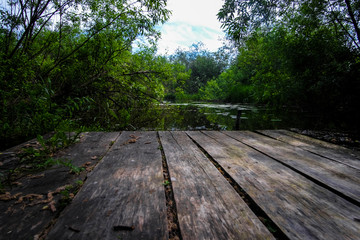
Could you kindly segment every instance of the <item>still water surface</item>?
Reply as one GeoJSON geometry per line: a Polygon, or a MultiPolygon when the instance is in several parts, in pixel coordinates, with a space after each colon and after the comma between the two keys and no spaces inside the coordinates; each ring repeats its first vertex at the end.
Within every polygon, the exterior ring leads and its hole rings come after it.
{"type": "Polygon", "coordinates": [[[262,107],[252,105],[234,104],[220,104],[198,103],[165,103],[158,105],[156,109],[151,109],[148,113],[139,115],[129,128],[140,130],[248,130],[271,129],[288,129],[292,128],[307,129],[331,129],[341,127],[341,123],[328,116],[323,116],[314,114],[284,111],[276,111],[262,107]]]}

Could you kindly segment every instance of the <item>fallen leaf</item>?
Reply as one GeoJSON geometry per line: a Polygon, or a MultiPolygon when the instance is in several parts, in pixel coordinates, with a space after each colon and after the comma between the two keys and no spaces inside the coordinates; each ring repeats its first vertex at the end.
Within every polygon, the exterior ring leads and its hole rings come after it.
{"type": "Polygon", "coordinates": [[[49,202],[53,200],[53,193],[51,192],[49,192],[47,196],[48,196],[47,202],[48,201],[49,202]]]}
{"type": "Polygon", "coordinates": [[[39,200],[43,199],[43,195],[39,194],[28,194],[24,196],[21,196],[17,202],[15,202],[16,204],[21,203],[25,200],[33,201],[34,199],[34,198],[39,200]]]}
{"type": "Polygon", "coordinates": [[[12,196],[11,196],[10,192],[6,192],[5,194],[1,194],[0,196],[0,200],[3,201],[8,201],[12,200],[12,196]]]}
{"type": "Polygon", "coordinates": [[[56,201],[51,201],[49,204],[49,206],[52,212],[55,212],[56,211],[55,202],[56,201]]]}
{"type": "Polygon", "coordinates": [[[86,167],[92,164],[93,163],[89,161],[89,162],[84,163],[82,166],[82,167],[86,167]]]}
{"type": "Polygon", "coordinates": [[[90,167],[86,167],[86,170],[87,172],[91,172],[93,170],[95,166],[88,166],[90,167]]]}
{"type": "Polygon", "coordinates": [[[11,196],[14,198],[16,198],[22,194],[22,192],[19,192],[13,195],[11,196]]]}
{"type": "Polygon", "coordinates": [[[12,186],[13,185],[21,186],[23,184],[20,182],[12,182],[12,186]]]}
{"type": "Polygon", "coordinates": [[[22,196],[18,199],[19,200],[14,203],[18,204],[23,202],[23,196],[22,196]]]}
{"type": "Polygon", "coordinates": [[[130,137],[137,140],[138,138],[139,140],[140,136],[136,136],[132,134],[131,133],[130,137]]]}
{"type": "Polygon", "coordinates": [[[92,160],[96,160],[97,158],[97,156],[95,156],[91,157],[92,160]]]}
{"type": "Polygon", "coordinates": [[[7,214],[12,212],[14,210],[10,207],[12,206],[8,207],[7,211],[5,213],[7,214]]]}
{"type": "Polygon", "coordinates": [[[73,187],[70,185],[65,185],[63,186],[62,186],[56,189],[53,193],[59,193],[64,190],[68,187],[73,187]]]}
{"type": "Polygon", "coordinates": [[[32,179],[36,179],[41,178],[45,176],[44,174],[39,174],[41,175],[29,175],[28,178],[32,179]]]}

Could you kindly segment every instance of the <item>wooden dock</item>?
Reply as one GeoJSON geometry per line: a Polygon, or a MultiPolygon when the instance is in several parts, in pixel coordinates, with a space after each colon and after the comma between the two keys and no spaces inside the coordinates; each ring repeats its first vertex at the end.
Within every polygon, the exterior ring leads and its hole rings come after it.
{"type": "MultiPolygon", "coordinates": [[[[81,141],[60,154],[72,160],[76,166],[93,166],[81,175],[64,178],[66,173],[60,174],[58,169],[50,169],[42,177],[27,181],[27,188],[19,186],[8,194],[16,197],[17,192],[35,193],[38,185],[47,184],[52,191],[80,177],[84,183],[72,201],[60,212],[46,210],[46,206],[39,204],[26,207],[27,212],[8,210],[15,207],[19,197],[6,201],[0,201],[0,239],[151,239],[327,239],[360,239],[360,153],[349,149],[284,130],[264,130],[256,132],[242,131],[183,131],[91,133],[86,133],[81,141]]],[[[47,192],[37,193],[44,195],[43,200],[45,204],[47,192]]]]}

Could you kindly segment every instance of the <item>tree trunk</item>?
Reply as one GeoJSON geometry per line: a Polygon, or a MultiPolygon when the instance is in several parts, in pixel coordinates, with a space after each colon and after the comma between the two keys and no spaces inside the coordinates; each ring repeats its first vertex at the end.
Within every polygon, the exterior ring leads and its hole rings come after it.
{"type": "Polygon", "coordinates": [[[353,24],[357,37],[359,44],[360,42],[360,30],[357,22],[355,18],[353,10],[351,6],[350,0],[345,0],[346,5],[348,10],[349,15],[353,24]]]}

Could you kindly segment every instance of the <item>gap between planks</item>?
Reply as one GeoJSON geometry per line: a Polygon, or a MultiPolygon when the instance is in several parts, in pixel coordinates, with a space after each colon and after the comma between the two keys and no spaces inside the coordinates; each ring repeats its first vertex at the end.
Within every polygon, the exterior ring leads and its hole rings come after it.
{"type": "Polygon", "coordinates": [[[360,170],[351,167],[338,162],[327,159],[320,155],[314,154],[303,149],[277,140],[268,136],[249,131],[233,132],[235,131],[221,132],[229,137],[266,156],[294,171],[322,187],[345,199],[355,205],[360,207],[360,189],[358,183],[360,183],[360,170]]]}
{"type": "Polygon", "coordinates": [[[307,151],[317,155],[328,159],[348,166],[360,170],[360,153],[355,150],[351,150],[341,146],[326,142],[303,135],[291,131],[285,130],[258,130],[255,132],[271,138],[294,146],[299,147],[307,151]]]}
{"type": "Polygon", "coordinates": [[[229,173],[240,185],[244,184],[243,186],[248,193],[281,228],[290,238],[299,239],[317,238],[324,239],[358,239],[356,236],[359,232],[356,219],[359,212],[359,208],[302,176],[285,166],[261,153],[222,133],[213,131],[205,131],[204,133],[198,132],[186,132],[191,136],[218,162],[226,169],[229,168],[229,173]]]}
{"type": "MultiPolygon", "coordinates": [[[[240,196],[241,198],[245,198],[243,193],[247,194],[235,181],[221,165],[203,148],[188,134],[187,135],[191,140],[199,149],[206,157],[216,168],[240,196]]],[[[173,193],[173,185],[171,179],[168,165],[162,145],[161,139],[158,131],[156,134],[156,138],[159,144],[161,152],[163,163],[162,162],[163,169],[163,173],[164,181],[168,181],[169,184],[164,185],[164,189],[166,194],[167,185],[171,188],[171,193],[173,193]]],[[[171,206],[167,206],[168,210],[172,211],[175,215],[172,223],[168,218],[168,224],[173,224],[178,225],[173,228],[179,231],[172,236],[177,237],[182,240],[179,222],[175,223],[177,219],[178,221],[176,204],[174,196],[169,196],[169,199],[175,203],[171,206]]],[[[256,215],[260,220],[264,220],[261,218],[266,218],[267,214],[263,211],[264,215],[260,214],[259,216],[259,211],[256,210],[256,207],[250,206],[251,209],[256,215]]],[[[280,230],[277,231],[281,236],[277,236],[274,233],[274,237],[281,239],[286,239],[286,235],[282,236],[280,234],[285,234],[280,230]]],[[[271,233],[272,232],[272,228],[276,227],[276,223],[275,225],[269,227],[269,224],[263,222],[265,226],[267,226],[271,233]]],[[[248,201],[251,201],[257,206],[254,200],[248,195],[248,200],[246,202],[249,206],[248,201]]],[[[171,238],[171,234],[169,230],[169,234],[171,238]]],[[[261,211],[263,210],[258,206],[261,211]]]]}
{"type": "Polygon", "coordinates": [[[163,174],[164,178],[164,188],[166,200],[167,212],[168,228],[169,236],[169,240],[182,240],[181,232],[177,213],[176,202],[174,198],[171,178],[168,167],[163,147],[160,138],[158,131],[156,136],[158,141],[162,157],[163,174]]]}
{"type": "Polygon", "coordinates": [[[168,239],[166,212],[166,201],[164,191],[163,180],[162,158],[155,132],[123,132],[106,155],[94,170],[91,175],[70,204],[64,211],[57,222],[48,235],[46,239],[168,239]]]}
{"type": "Polygon", "coordinates": [[[174,179],[172,186],[174,190],[174,197],[176,201],[182,237],[185,239],[272,239],[275,237],[271,233],[248,206],[224,177],[192,140],[187,136],[185,132],[175,131],[177,132],[161,132],[159,133],[169,167],[169,172],[174,179]]]}
{"type": "Polygon", "coordinates": [[[285,240],[289,239],[275,223],[271,219],[260,207],[247,193],[228,173],[209,153],[194,140],[191,136],[187,134],[187,135],[194,143],[204,154],[208,159],[223,176],[234,189],[238,194],[255,214],[258,218],[264,225],[273,235],[277,239],[285,240]]]}

